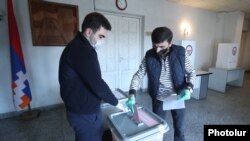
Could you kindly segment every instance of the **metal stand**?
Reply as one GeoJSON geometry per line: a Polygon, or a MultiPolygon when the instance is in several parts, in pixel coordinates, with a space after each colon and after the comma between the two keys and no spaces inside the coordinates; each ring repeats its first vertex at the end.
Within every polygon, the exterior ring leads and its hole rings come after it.
{"type": "Polygon", "coordinates": [[[30,103],[28,106],[28,111],[25,112],[20,115],[20,119],[25,120],[30,120],[36,118],[38,118],[40,115],[40,111],[38,110],[31,110],[30,103]]]}

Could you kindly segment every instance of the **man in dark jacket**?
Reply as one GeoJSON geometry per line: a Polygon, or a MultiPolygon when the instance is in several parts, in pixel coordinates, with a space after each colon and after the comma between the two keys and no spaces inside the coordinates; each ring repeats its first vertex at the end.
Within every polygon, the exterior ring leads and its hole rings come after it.
{"type": "MultiPolygon", "coordinates": [[[[152,99],[152,108],[154,113],[155,113],[164,119],[166,118],[166,113],[167,111],[163,109],[163,104],[165,99],[169,96],[173,94],[178,94],[179,100],[188,100],[192,92],[195,75],[195,71],[192,66],[188,57],[188,55],[186,55],[184,47],[172,44],[173,33],[169,28],[165,27],[159,27],[154,29],[151,36],[152,40],[153,48],[147,51],[146,55],[143,59],[138,71],[134,75],[131,82],[130,89],[129,93],[131,97],[135,95],[140,83],[143,79],[143,78],[147,73],[148,79],[148,90],[149,94],[152,99]]],[[[174,141],[184,141],[184,119],[185,111],[184,107],[179,109],[171,109],[172,118],[173,118],[174,137],[174,141]]]]}
{"type": "Polygon", "coordinates": [[[107,34],[107,32],[111,30],[111,26],[109,22],[103,15],[99,13],[94,12],[87,15],[86,16],[82,24],[82,32],[78,32],[72,41],[67,45],[62,54],[60,59],[59,70],[59,77],[60,89],[61,97],[65,105],[66,109],[67,118],[70,124],[75,131],[75,135],[76,141],[101,141],[103,127],[103,123],[101,110],[100,106],[102,100],[113,105],[117,105],[118,101],[111,91],[109,87],[101,77],[101,72],[98,59],[97,54],[95,49],[100,46],[107,34]]]}

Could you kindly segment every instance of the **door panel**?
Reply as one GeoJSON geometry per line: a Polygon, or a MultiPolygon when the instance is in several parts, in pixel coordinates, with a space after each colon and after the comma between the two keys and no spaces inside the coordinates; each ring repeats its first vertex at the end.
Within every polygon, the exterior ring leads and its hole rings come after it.
{"type": "Polygon", "coordinates": [[[111,22],[112,30],[108,34],[106,41],[105,47],[98,50],[97,51],[102,73],[102,77],[112,90],[115,90],[116,87],[125,91],[128,91],[131,80],[133,75],[136,71],[139,65],[140,53],[140,18],[135,18],[123,17],[115,15],[109,14],[104,13],[105,17],[111,22]]]}
{"type": "Polygon", "coordinates": [[[117,54],[117,45],[118,39],[116,35],[117,35],[117,28],[118,18],[115,16],[110,15],[106,15],[112,27],[112,30],[108,32],[107,38],[106,38],[104,47],[97,50],[98,56],[99,61],[102,73],[102,77],[109,86],[111,90],[115,90],[116,87],[117,89],[117,74],[118,76],[117,69],[117,54]]]}
{"type": "Polygon", "coordinates": [[[120,59],[119,64],[118,76],[119,88],[123,90],[123,91],[127,91],[129,90],[129,86],[133,75],[136,71],[138,67],[139,63],[140,55],[140,37],[139,39],[140,31],[140,20],[135,18],[121,17],[119,17],[119,25],[120,29],[123,29],[119,32],[118,33],[119,41],[119,54],[118,54],[120,59]]]}

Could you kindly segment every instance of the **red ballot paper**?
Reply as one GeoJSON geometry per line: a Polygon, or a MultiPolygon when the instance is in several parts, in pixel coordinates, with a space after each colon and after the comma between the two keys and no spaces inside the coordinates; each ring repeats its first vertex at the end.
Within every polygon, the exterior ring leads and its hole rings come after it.
{"type": "Polygon", "coordinates": [[[143,109],[136,106],[135,107],[135,112],[133,117],[136,122],[139,123],[141,122],[145,124],[149,127],[153,126],[157,124],[159,123],[154,119],[152,119],[154,118],[148,115],[150,114],[148,114],[144,111],[143,110],[143,109]]]}

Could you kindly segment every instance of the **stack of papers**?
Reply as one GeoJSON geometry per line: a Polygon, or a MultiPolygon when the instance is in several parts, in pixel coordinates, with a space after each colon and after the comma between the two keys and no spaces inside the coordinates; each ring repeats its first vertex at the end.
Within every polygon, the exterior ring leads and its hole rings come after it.
{"type": "Polygon", "coordinates": [[[179,100],[177,99],[178,95],[176,94],[172,94],[174,95],[171,95],[161,100],[162,102],[163,100],[163,110],[166,110],[179,109],[185,108],[185,101],[181,99],[179,100]]]}

